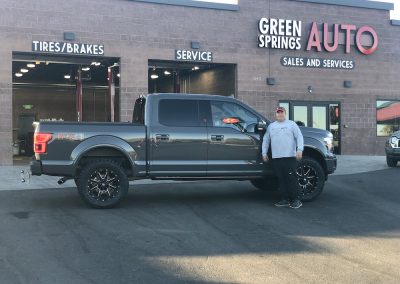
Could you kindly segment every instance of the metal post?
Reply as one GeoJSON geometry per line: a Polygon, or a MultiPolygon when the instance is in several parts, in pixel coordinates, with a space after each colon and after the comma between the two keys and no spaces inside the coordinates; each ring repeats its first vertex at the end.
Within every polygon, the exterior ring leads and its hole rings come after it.
{"type": "Polygon", "coordinates": [[[110,67],[108,67],[108,82],[109,92],[110,110],[110,121],[113,122],[114,122],[115,118],[115,106],[114,108],[115,100],[115,91],[114,74],[113,69],[110,67]]]}
{"type": "Polygon", "coordinates": [[[82,72],[80,68],[79,67],[77,71],[76,82],[76,105],[77,121],[81,123],[83,115],[82,110],[82,79],[81,72],[82,72]]]}

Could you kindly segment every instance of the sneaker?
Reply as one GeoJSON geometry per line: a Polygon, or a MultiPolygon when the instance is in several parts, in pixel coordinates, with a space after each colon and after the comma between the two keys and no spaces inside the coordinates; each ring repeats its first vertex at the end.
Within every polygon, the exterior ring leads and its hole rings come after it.
{"type": "Polygon", "coordinates": [[[289,204],[290,208],[297,209],[301,207],[302,207],[302,203],[301,201],[297,199],[297,200],[294,201],[289,204]]]}
{"type": "Polygon", "coordinates": [[[275,204],[276,207],[285,207],[290,205],[289,201],[285,199],[282,200],[276,203],[275,204]]]}

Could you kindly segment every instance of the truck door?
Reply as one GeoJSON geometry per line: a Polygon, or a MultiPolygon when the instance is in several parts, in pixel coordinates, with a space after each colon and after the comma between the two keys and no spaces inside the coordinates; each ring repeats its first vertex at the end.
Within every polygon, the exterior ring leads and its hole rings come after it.
{"type": "Polygon", "coordinates": [[[194,99],[185,99],[163,98],[161,94],[160,98],[153,104],[156,111],[157,107],[154,105],[158,103],[158,112],[151,114],[153,121],[150,128],[150,175],[158,177],[194,177],[198,176],[202,177],[206,175],[207,159],[207,129],[205,119],[200,117],[199,106],[199,101],[194,99]]]}
{"type": "Polygon", "coordinates": [[[256,132],[256,126],[259,119],[256,115],[237,103],[229,101],[210,100],[211,121],[208,125],[208,159],[207,176],[258,176],[263,175],[265,168],[262,162],[260,139],[260,134],[256,132]]]}

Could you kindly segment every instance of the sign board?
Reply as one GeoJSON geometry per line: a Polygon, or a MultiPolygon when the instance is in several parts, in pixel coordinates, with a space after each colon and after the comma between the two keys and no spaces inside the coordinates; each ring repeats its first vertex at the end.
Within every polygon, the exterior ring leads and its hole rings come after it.
{"type": "Polygon", "coordinates": [[[213,60],[213,56],[212,52],[207,51],[191,50],[175,50],[175,60],[192,61],[212,62],[213,60]]]}
{"type": "Polygon", "coordinates": [[[319,52],[324,51],[329,53],[334,52],[340,49],[339,44],[339,34],[343,34],[344,38],[344,46],[343,50],[346,54],[351,53],[351,34],[355,33],[355,46],[359,52],[365,55],[373,54],[377,49],[379,40],[376,32],[371,26],[361,26],[359,29],[357,26],[349,24],[336,24],[330,25],[325,22],[319,26],[317,22],[312,22],[311,27],[306,38],[302,40],[302,22],[294,20],[269,18],[260,18],[258,26],[258,46],[262,48],[296,50],[305,50],[302,46],[302,42],[306,43],[305,52],[314,51],[319,52]],[[364,46],[362,38],[368,36],[371,38],[372,46],[364,46]]]}
{"type": "Polygon", "coordinates": [[[355,64],[354,60],[335,59],[317,58],[297,57],[287,56],[283,56],[280,61],[282,66],[287,67],[299,67],[312,68],[335,69],[355,69],[355,64]]]}
{"type": "Polygon", "coordinates": [[[67,42],[45,41],[32,41],[32,51],[37,52],[41,52],[65,54],[91,55],[104,55],[104,45],[100,44],[73,43],[67,42]]]}

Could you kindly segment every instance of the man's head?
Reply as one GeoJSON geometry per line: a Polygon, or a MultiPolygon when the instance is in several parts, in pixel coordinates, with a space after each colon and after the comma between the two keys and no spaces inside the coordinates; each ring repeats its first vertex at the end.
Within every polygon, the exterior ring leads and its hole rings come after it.
{"type": "Polygon", "coordinates": [[[280,122],[284,121],[286,118],[286,111],[284,107],[277,107],[275,112],[276,114],[276,120],[280,122]]]}

